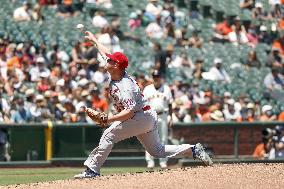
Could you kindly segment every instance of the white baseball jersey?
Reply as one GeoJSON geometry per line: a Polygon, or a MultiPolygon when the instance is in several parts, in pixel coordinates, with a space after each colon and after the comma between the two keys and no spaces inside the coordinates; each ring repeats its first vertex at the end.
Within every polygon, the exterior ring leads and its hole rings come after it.
{"type": "Polygon", "coordinates": [[[152,84],[145,87],[143,93],[146,99],[148,99],[149,103],[154,110],[158,113],[161,112],[168,111],[168,105],[172,103],[173,99],[172,96],[171,91],[168,85],[164,84],[162,84],[160,88],[156,89],[154,85],[155,84],[152,84]]]}
{"type": "Polygon", "coordinates": [[[119,112],[125,109],[129,110],[133,110],[136,112],[142,110],[142,108],[146,106],[147,102],[140,90],[140,89],[136,81],[125,72],[125,74],[121,80],[117,81],[111,81],[109,86],[110,90],[110,95],[113,101],[116,111],[119,112]]]}

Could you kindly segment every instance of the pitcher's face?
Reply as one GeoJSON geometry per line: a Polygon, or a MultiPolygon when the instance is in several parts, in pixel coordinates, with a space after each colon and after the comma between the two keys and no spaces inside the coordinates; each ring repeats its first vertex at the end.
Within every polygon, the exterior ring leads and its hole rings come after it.
{"type": "Polygon", "coordinates": [[[119,70],[117,69],[120,69],[117,63],[114,61],[110,59],[108,59],[106,65],[105,64],[105,69],[111,74],[117,71],[119,70]]]}

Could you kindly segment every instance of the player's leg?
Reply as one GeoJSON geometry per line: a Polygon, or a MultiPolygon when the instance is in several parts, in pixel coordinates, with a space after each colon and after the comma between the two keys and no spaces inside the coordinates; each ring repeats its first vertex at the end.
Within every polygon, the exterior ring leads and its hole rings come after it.
{"type": "Polygon", "coordinates": [[[122,140],[148,132],[152,130],[154,126],[155,122],[155,117],[151,116],[150,113],[147,117],[143,112],[137,112],[134,117],[126,121],[122,122],[114,122],[109,128],[105,130],[100,140],[98,147],[93,150],[87,159],[84,163],[85,166],[89,169],[93,171],[98,174],[100,173],[100,167],[102,166],[112,149],[114,144],[122,140]]]}
{"type": "Polygon", "coordinates": [[[194,158],[196,157],[203,161],[206,165],[210,165],[213,163],[211,159],[207,153],[205,151],[203,147],[199,142],[195,145],[186,144],[176,145],[163,145],[160,141],[157,128],[155,129],[150,132],[142,134],[138,136],[137,135],[138,140],[142,143],[146,150],[153,156],[157,158],[168,158],[182,156],[188,156],[192,154],[194,158]]]}
{"type": "MultiPolygon", "coordinates": [[[[168,114],[166,113],[164,113],[159,117],[158,122],[158,130],[160,138],[160,140],[163,145],[167,145],[168,143],[168,129],[167,118],[168,114]]],[[[167,168],[167,164],[168,158],[161,158],[159,159],[160,167],[163,168],[167,168]]]]}

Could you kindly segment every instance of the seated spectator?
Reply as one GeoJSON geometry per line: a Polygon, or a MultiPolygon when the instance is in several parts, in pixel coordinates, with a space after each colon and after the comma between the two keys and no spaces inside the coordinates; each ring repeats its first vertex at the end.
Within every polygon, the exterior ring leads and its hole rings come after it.
{"type": "Polygon", "coordinates": [[[272,110],[272,106],[268,105],[264,105],[262,108],[262,115],[260,117],[260,121],[275,121],[277,118],[277,116],[273,114],[272,110]]]}
{"type": "Polygon", "coordinates": [[[109,25],[109,24],[106,18],[104,17],[105,13],[102,11],[98,11],[94,14],[96,15],[93,17],[92,23],[94,27],[103,28],[109,25]]]}
{"type": "Polygon", "coordinates": [[[256,159],[263,159],[261,160],[268,159],[275,159],[275,149],[273,147],[273,142],[271,138],[270,139],[262,138],[262,143],[258,144],[254,150],[253,154],[253,158],[256,159]]]}
{"type": "Polygon", "coordinates": [[[264,81],[264,85],[269,91],[278,90],[283,90],[284,86],[284,81],[283,77],[279,72],[279,68],[275,67],[274,66],[271,70],[271,73],[269,73],[265,76],[264,81]]]}
{"type": "Polygon", "coordinates": [[[268,19],[268,15],[267,13],[263,8],[263,4],[261,2],[257,2],[256,4],[255,2],[255,9],[252,10],[252,18],[255,19],[260,20],[264,20],[268,19]]]}
{"type": "Polygon", "coordinates": [[[252,103],[248,103],[246,107],[247,108],[242,109],[241,112],[241,121],[246,122],[252,122],[256,120],[257,119],[255,113],[255,105],[252,103]]]}
{"type": "Polygon", "coordinates": [[[281,69],[283,66],[282,61],[283,61],[281,56],[280,53],[280,49],[276,47],[272,47],[272,49],[268,57],[267,64],[265,65],[271,68],[273,67],[281,69]]]}
{"type": "Polygon", "coordinates": [[[270,45],[273,41],[273,40],[272,36],[268,33],[267,28],[266,26],[262,25],[261,24],[259,31],[260,29],[260,33],[258,35],[258,41],[262,43],[265,43],[270,45]]]}
{"type": "Polygon", "coordinates": [[[96,5],[103,8],[107,9],[111,9],[113,6],[111,0],[87,0],[87,3],[90,3],[95,2],[96,5]]]}
{"type": "Polygon", "coordinates": [[[164,37],[164,33],[161,23],[161,17],[162,16],[158,15],[155,20],[157,20],[152,22],[146,27],[145,31],[147,36],[147,37],[155,39],[160,39],[164,37]]]}
{"type": "Polygon", "coordinates": [[[85,112],[83,108],[84,107],[80,107],[80,108],[77,114],[78,114],[77,117],[77,122],[83,123],[87,123],[88,121],[87,122],[87,117],[85,112]]]}
{"type": "Polygon", "coordinates": [[[50,89],[50,84],[49,77],[50,75],[48,73],[44,72],[43,71],[40,75],[40,80],[37,85],[37,90],[41,93],[42,93],[50,89]]]}
{"type": "Polygon", "coordinates": [[[129,17],[130,17],[130,20],[128,22],[128,26],[131,30],[135,30],[135,29],[140,27],[142,23],[142,12],[138,11],[134,12],[132,12],[129,17]]]}
{"type": "Polygon", "coordinates": [[[207,121],[218,121],[219,122],[224,121],[224,117],[222,112],[219,110],[215,110],[214,112],[210,113],[210,120],[207,121]]]}
{"type": "Polygon", "coordinates": [[[283,122],[284,120],[284,111],[280,112],[280,114],[278,116],[278,121],[279,121],[283,122]]]}
{"type": "Polygon", "coordinates": [[[197,108],[196,106],[190,106],[192,107],[188,107],[186,110],[186,113],[184,118],[183,121],[183,122],[188,123],[197,122],[195,123],[201,122],[202,117],[200,117],[202,116],[198,113],[197,108]]]}
{"type": "Polygon", "coordinates": [[[241,7],[239,8],[246,9],[253,9],[254,7],[254,1],[256,0],[240,0],[239,6],[241,7]]]}
{"type": "Polygon", "coordinates": [[[75,9],[73,7],[73,0],[62,0],[61,4],[58,5],[57,15],[60,16],[64,17],[68,17],[76,15],[75,9]]]}
{"type": "Polygon", "coordinates": [[[280,37],[273,42],[272,47],[273,48],[278,48],[279,50],[279,52],[282,58],[284,55],[284,30],[282,30],[278,33],[280,33],[279,35],[280,37]]]}
{"type": "Polygon", "coordinates": [[[44,96],[39,94],[40,95],[37,95],[35,99],[36,105],[36,106],[31,107],[30,112],[31,110],[31,115],[32,115],[34,123],[35,122],[46,122],[52,120],[53,118],[50,111],[47,107],[47,104],[45,99],[44,96]]]}
{"type": "Polygon", "coordinates": [[[212,80],[220,82],[230,83],[231,81],[231,80],[225,69],[222,67],[223,63],[222,59],[219,58],[215,58],[214,61],[215,66],[210,69],[209,72],[204,72],[202,75],[203,78],[206,79],[212,80]]]}
{"type": "Polygon", "coordinates": [[[49,78],[50,74],[50,70],[45,66],[45,61],[43,57],[38,57],[36,60],[36,66],[31,68],[29,72],[30,77],[32,82],[35,82],[40,80],[40,75],[43,73],[47,75],[49,78]]]}
{"type": "Polygon", "coordinates": [[[204,41],[203,38],[202,38],[199,36],[198,35],[199,31],[196,30],[192,32],[192,37],[189,38],[189,44],[187,44],[191,47],[198,48],[202,48],[203,42],[204,41]]]}
{"type": "Polygon", "coordinates": [[[149,2],[146,6],[145,11],[146,9],[146,12],[150,17],[153,21],[154,19],[154,18],[161,14],[162,10],[163,9],[161,5],[158,4],[158,0],[148,0],[149,2]]]}
{"type": "Polygon", "coordinates": [[[77,41],[72,49],[72,52],[71,53],[73,62],[72,65],[80,64],[81,63],[86,62],[86,60],[84,58],[84,53],[80,42],[78,41],[77,41]]]}
{"type": "Polygon", "coordinates": [[[30,111],[30,109],[26,108],[24,105],[24,100],[21,98],[15,100],[17,101],[17,105],[15,110],[11,111],[11,121],[14,123],[24,123],[33,121],[32,115],[30,111]]]}
{"type": "Polygon", "coordinates": [[[172,22],[168,22],[165,24],[164,31],[164,37],[166,38],[170,38],[168,37],[175,39],[176,37],[176,33],[174,24],[172,22]]]}
{"type": "Polygon", "coordinates": [[[260,68],[261,66],[260,60],[259,62],[256,52],[257,51],[251,50],[250,52],[249,50],[248,56],[245,62],[245,65],[249,67],[255,67],[260,68]]]}
{"type": "Polygon", "coordinates": [[[13,16],[15,21],[30,21],[31,19],[31,12],[30,14],[31,8],[31,4],[26,1],[24,1],[23,4],[23,6],[18,8],[14,10],[13,16]]]}
{"type": "Polygon", "coordinates": [[[32,11],[31,16],[32,20],[34,20],[40,23],[42,23],[44,19],[44,18],[41,12],[42,8],[41,5],[37,4],[35,4],[32,11]]]}
{"type": "Polygon", "coordinates": [[[118,37],[115,34],[112,28],[112,27],[107,26],[107,27],[102,28],[102,34],[98,37],[98,41],[108,48],[111,52],[123,51],[122,50],[120,46],[120,41],[118,37]]]}
{"type": "Polygon", "coordinates": [[[235,100],[233,99],[229,99],[227,102],[228,106],[223,111],[224,117],[226,121],[239,121],[237,122],[241,121],[241,116],[240,112],[236,110],[235,105],[235,100]]]}
{"type": "MultiPolygon", "coordinates": [[[[244,27],[245,26],[242,26],[239,28],[234,25],[232,27],[232,32],[229,33],[228,36],[229,41],[235,45],[241,44],[245,44],[249,42],[248,38],[247,37],[247,33],[244,27]]],[[[237,19],[239,19],[238,17],[237,19]]]]}
{"type": "Polygon", "coordinates": [[[104,112],[108,112],[108,107],[109,109],[108,105],[109,106],[106,100],[101,97],[100,98],[100,93],[99,89],[95,89],[91,91],[92,101],[92,108],[96,109],[96,110],[104,112]]]}
{"type": "Polygon", "coordinates": [[[197,58],[195,62],[195,63],[192,75],[193,75],[194,78],[199,80],[202,79],[202,73],[206,71],[203,66],[203,58],[197,58]]]}
{"type": "Polygon", "coordinates": [[[214,42],[227,42],[229,41],[228,36],[228,34],[233,31],[230,24],[229,23],[228,19],[223,22],[219,23],[218,23],[214,29],[215,32],[212,40],[214,42]]]}

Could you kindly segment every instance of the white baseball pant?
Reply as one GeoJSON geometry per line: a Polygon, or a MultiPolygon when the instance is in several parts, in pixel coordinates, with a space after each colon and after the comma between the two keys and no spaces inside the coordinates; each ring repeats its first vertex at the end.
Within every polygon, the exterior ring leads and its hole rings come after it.
{"type": "Polygon", "coordinates": [[[156,158],[168,158],[177,156],[182,155],[186,153],[191,152],[191,148],[195,145],[186,144],[178,145],[163,145],[160,141],[158,133],[157,124],[157,115],[155,111],[149,110],[144,112],[140,111],[135,113],[134,117],[123,122],[118,121],[113,123],[109,128],[105,130],[100,140],[99,146],[95,148],[84,163],[85,166],[98,173],[100,173],[100,167],[102,166],[112,149],[114,144],[122,140],[135,136],[149,153],[156,158]]]}
{"type": "MultiPolygon", "coordinates": [[[[168,114],[169,113],[165,112],[160,115],[159,114],[158,121],[158,131],[160,139],[160,141],[163,145],[167,145],[168,143],[168,122],[167,120],[168,114]]],[[[154,167],[155,163],[154,162],[154,157],[152,156],[146,151],[145,154],[145,158],[149,167],[154,167]]],[[[159,160],[160,166],[165,165],[167,165],[167,162],[168,158],[160,158],[159,160]]]]}

